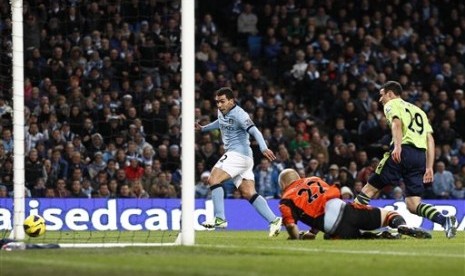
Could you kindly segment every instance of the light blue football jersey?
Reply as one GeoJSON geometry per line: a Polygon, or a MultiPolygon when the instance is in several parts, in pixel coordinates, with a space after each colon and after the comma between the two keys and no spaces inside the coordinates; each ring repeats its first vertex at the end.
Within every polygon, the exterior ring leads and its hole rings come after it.
{"type": "Polygon", "coordinates": [[[246,112],[240,107],[236,105],[225,115],[220,111],[218,111],[218,118],[219,126],[221,133],[225,151],[233,151],[253,158],[253,154],[250,145],[250,136],[248,132],[249,129],[254,126],[254,124],[247,112],[246,112]]]}

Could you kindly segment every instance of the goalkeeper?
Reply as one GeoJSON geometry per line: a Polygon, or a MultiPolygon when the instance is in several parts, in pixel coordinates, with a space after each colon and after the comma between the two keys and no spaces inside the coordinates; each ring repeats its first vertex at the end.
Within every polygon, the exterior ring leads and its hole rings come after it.
{"type": "Polygon", "coordinates": [[[289,239],[310,239],[314,238],[317,231],[321,231],[325,233],[325,239],[347,239],[378,238],[396,238],[387,232],[376,234],[365,232],[387,226],[393,228],[397,228],[399,234],[406,235],[422,239],[430,239],[432,235],[420,228],[408,227],[403,217],[396,212],[374,207],[346,202],[340,199],[341,195],[338,187],[329,185],[320,178],[316,177],[300,178],[299,174],[294,169],[284,169],[279,176],[279,182],[282,192],[279,208],[282,214],[283,222],[289,235],[289,239]],[[299,232],[297,221],[300,221],[312,228],[311,232],[305,233],[299,232]]]}

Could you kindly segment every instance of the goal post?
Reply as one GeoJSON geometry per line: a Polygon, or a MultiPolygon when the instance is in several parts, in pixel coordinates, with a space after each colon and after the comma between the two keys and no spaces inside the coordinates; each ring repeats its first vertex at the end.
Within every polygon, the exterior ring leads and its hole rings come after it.
{"type": "Polygon", "coordinates": [[[195,46],[195,8],[195,0],[182,0],[181,13],[182,13],[181,26],[181,46],[182,78],[181,82],[182,100],[182,165],[182,192],[181,241],[182,245],[193,245],[195,239],[194,220],[195,176],[195,131],[194,127],[195,123],[194,113],[195,99],[195,46]]]}
{"type": "MultiPolygon", "coordinates": [[[[181,208],[181,231],[174,242],[163,242],[159,243],[151,242],[119,242],[107,241],[100,243],[60,243],[60,247],[71,247],[75,248],[86,247],[97,247],[154,246],[160,246],[183,245],[190,246],[195,244],[194,216],[195,202],[195,120],[194,112],[195,102],[194,94],[195,88],[195,0],[182,0],[181,7],[181,67],[182,115],[182,139],[181,143],[182,149],[181,167],[182,175],[181,208]]],[[[10,0],[12,16],[12,39],[13,107],[14,171],[14,180],[13,223],[10,238],[21,240],[26,239],[23,227],[26,209],[25,202],[25,127],[24,66],[23,7],[23,0],[10,0]]]]}
{"type": "Polygon", "coordinates": [[[24,91],[24,66],[23,11],[23,0],[10,0],[12,16],[12,61],[13,83],[13,127],[14,149],[13,153],[14,159],[14,163],[13,167],[14,173],[13,184],[14,182],[14,194],[13,229],[11,236],[13,239],[22,240],[26,237],[22,226],[25,218],[25,164],[24,160],[25,156],[25,144],[24,91]]]}

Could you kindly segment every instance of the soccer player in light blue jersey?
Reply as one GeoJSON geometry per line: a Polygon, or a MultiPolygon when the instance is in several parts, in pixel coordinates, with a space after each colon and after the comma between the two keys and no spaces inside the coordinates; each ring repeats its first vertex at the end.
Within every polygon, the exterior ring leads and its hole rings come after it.
{"type": "Polygon", "coordinates": [[[269,224],[269,237],[277,236],[280,232],[282,221],[281,217],[276,216],[269,207],[267,201],[256,192],[253,170],[253,155],[249,139],[250,135],[254,136],[259,145],[261,152],[268,160],[272,161],[276,159],[275,155],[267,146],[262,134],[257,128],[246,112],[236,104],[232,90],[227,87],[219,89],[216,93],[215,99],[218,110],[218,119],[208,125],[202,126],[196,122],[196,130],[204,132],[220,129],[225,151],[223,155],[215,165],[208,180],[212,194],[212,199],[214,207],[214,220],[203,222],[203,226],[210,229],[227,227],[227,222],[224,209],[224,191],[222,183],[229,179],[233,179],[235,185],[243,197],[249,201],[257,211],[269,224]]]}
{"type": "Polygon", "coordinates": [[[453,238],[456,234],[456,219],[454,215],[445,216],[433,206],[422,202],[421,197],[424,191],[424,183],[429,183],[433,181],[433,168],[435,143],[432,134],[433,130],[424,111],[418,107],[401,99],[402,87],[400,83],[393,81],[387,81],[380,90],[380,101],[384,106],[384,113],[391,127],[392,137],[391,150],[385,153],[374,174],[369,178],[368,182],[363,188],[361,193],[356,197],[355,202],[363,204],[368,204],[371,198],[380,190],[387,185],[397,183],[402,178],[406,187],[406,193],[405,202],[408,210],[412,213],[426,218],[443,226],[448,238],[453,238]]]}

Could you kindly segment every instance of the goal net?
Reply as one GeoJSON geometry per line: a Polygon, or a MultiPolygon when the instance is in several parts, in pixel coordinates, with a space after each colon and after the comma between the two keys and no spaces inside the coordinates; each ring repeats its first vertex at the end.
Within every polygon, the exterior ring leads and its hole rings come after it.
{"type": "Polygon", "coordinates": [[[108,1],[104,6],[92,1],[65,2],[55,0],[49,7],[34,1],[11,0],[10,4],[11,18],[2,21],[11,23],[11,28],[4,24],[2,39],[0,87],[3,93],[0,97],[5,103],[1,108],[1,132],[4,152],[0,154],[3,164],[0,190],[4,190],[6,197],[0,197],[0,229],[2,236],[37,243],[58,243],[63,247],[108,247],[174,245],[193,245],[200,215],[205,217],[207,212],[194,212],[195,159],[194,154],[194,135],[195,1],[108,1]],[[24,236],[23,221],[30,213],[45,217],[47,228],[45,235],[35,238],[24,236]]]}

